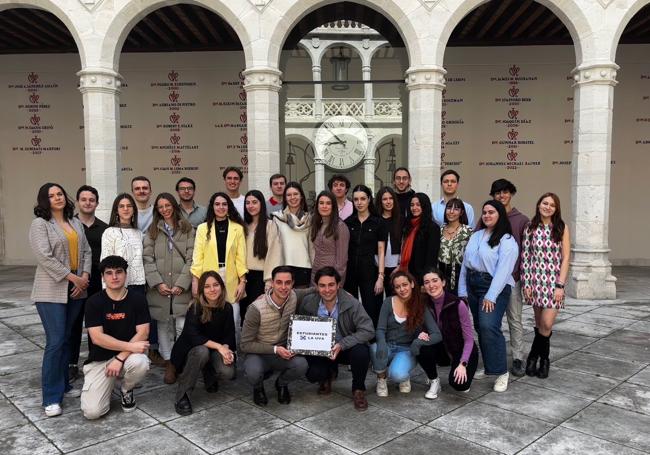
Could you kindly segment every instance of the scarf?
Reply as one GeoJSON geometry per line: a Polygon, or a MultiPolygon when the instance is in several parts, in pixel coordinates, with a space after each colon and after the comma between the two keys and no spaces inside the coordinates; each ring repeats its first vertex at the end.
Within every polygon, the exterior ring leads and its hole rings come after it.
{"type": "Polygon", "coordinates": [[[291,213],[288,207],[280,213],[274,213],[274,216],[279,220],[287,224],[292,229],[298,231],[306,231],[310,230],[311,226],[311,218],[310,214],[300,211],[297,216],[291,213]]]}
{"type": "Polygon", "coordinates": [[[421,222],[421,216],[411,219],[410,222],[411,229],[407,236],[404,240],[402,247],[400,265],[400,269],[404,271],[408,271],[409,267],[409,263],[411,259],[416,236],[419,231],[420,226],[421,222]]]}

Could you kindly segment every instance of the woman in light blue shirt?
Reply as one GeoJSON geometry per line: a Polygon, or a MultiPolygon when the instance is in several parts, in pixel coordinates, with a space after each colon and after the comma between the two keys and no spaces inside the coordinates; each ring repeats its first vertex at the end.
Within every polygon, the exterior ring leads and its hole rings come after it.
{"type": "Polygon", "coordinates": [[[481,219],[476,232],[472,234],[466,248],[459,279],[459,297],[467,298],[473,317],[475,328],[479,336],[479,342],[485,370],[485,374],[497,376],[494,386],[494,391],[501,392],[507,390],[509,376],[507,365],[506,343],[501,328],[502,319],[508,305],[511,289],[514,285],[512,274],[519,252],[517,244],[513,236],[505,208],[499,201],[489,200],[483,204],[481,219]]]}

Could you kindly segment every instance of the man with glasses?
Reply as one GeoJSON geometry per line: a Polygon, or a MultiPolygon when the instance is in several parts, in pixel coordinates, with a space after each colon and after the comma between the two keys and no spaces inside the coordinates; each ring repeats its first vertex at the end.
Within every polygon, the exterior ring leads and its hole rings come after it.
{"type": "Polygon", "coordinates": [[[398,167],[393,173],[393,187],[397,195],[399,206],[404,218],[406,218],[408,214],[408,209],[410,205],[410,202],[415,192],[411,187],[411,176],[409,170],[404,167],[398,167]]]}
{"type": "MultiPolygon", "coordinates": [[[[442,173],[440,180],[443,197],[438,201],[432,202],[432,210],[434,221],[440,226],[445,225],[444,218],[447,202],[452,199],[458,198],[458,190],[460,179],[460,175],[454,170],[448,169],[442,173]]],[[[474,213],[473,207],[465,201],[463,202],[468,221],[468,224],[473,230],[475,226],[474,213]]]]}
{"type": "Polygon", "coordinates": [[[183,217],[189,221],[194,228],[205,221],[207,213],[207,209],[195,202],[194,198],[196,187],[194,180],[188,177],[182,177],[176,184],[176,190],[178,195],[183,217]]]}

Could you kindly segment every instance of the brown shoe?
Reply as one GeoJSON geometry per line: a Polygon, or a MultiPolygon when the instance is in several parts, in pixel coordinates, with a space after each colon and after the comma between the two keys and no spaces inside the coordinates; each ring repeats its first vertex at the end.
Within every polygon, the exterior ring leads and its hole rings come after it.
{"type": "Polygon", "coordinates": [[[332,380],[331,378],[326,380],[319,383],[319,387],[318,392],[319,395],[327,395],[331,394],[332,390],[332,380]]]}
{"type": "Polygon", "coordinates": [[[353,400],[354,406],[357,411],[366,411],[368,407],[368,403],[365,396],[365,392],[362,390],[354,390],[353,393],[353,400]]]}
{"type": "Polygon", "coordinates": [[[176,370],[174,365],[168,360],[165,363],[164,383],[167,384],[174,384],[176,381],[176,370]]]}
{"type": "Polygon", "coordinates": [[[166,366],[166,365],[165,361],[157,350],[150,349],[148,355],[149,359],[152,364],[158,366],[166,366]]]}

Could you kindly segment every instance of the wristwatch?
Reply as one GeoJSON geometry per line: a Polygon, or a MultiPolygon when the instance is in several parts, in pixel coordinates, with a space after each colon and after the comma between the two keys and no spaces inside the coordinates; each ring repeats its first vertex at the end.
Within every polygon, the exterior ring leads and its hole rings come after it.
{"type": "Polygon", "coordinates": [[[465,367],[467,367],[467,362],[463,361],[462,363],[461,361],[461,365],[465,367]]]}
{"type": "Polygon", "coordinates": [[[563,289],[565,288],[564,284],[560,283],[556,283],[555,286],[555,288],[559,289],[563,289]]]}

